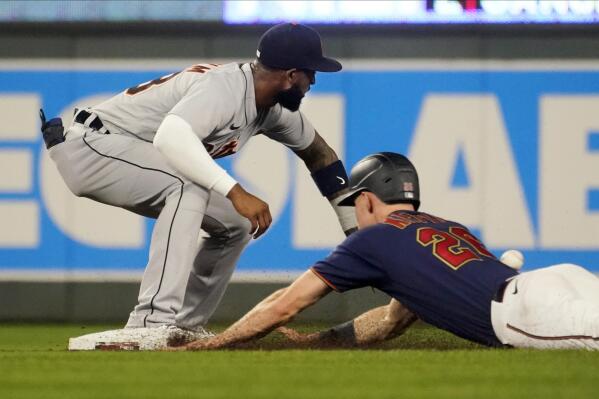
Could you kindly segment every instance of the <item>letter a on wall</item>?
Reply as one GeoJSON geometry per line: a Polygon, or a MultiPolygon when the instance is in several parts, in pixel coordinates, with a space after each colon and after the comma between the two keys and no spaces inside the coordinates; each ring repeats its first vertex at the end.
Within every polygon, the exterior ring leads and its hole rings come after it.
{"type": "Polygon", "coordinates": [[[477,95],[465,94],[446,95],[434,93],[424,100],[410,149],[410,156],[420,174],[423,210],[447,218],[457,220],[481,231],[482,237],[489,246],[498,248],[507,247],[530,248],[534,246],[534,237],[531,221],[499,105],[495,96],[484,94],[477,95]],[[458,157],[461,157],[460,164],[467,169],[468,185],[452,185],[458,157]]]}

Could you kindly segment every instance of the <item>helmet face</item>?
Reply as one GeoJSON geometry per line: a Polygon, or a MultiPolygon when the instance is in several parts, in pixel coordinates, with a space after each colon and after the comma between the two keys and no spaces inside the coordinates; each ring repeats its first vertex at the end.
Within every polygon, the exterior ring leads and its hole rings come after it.
{"type": "Polygon", "coordinates": [[[349,180],[350,193],[338,204],[344,206],[353,206],[356,197],[363,191],[370,191],[386,203],[390,204],[397,203],[412,203],[418,209],[420,202],[419,184],[417,172],[412,163],[403,155],[390,152],[383,152],[370,155],[359,161],[352,169],[349,180]]]}

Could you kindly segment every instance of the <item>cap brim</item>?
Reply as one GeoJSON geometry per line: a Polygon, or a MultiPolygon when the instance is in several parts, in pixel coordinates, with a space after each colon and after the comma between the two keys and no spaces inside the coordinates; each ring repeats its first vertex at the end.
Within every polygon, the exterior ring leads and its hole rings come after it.
{"type": "Polygon", "coordinates": [[[362,188],[357,188],[352,190],[344,195],[340,201],[338,202],[338,206],[351,206],[351,207],[355,206],[355,200],[359,195],[361,193],[368,190],[366,188],[360,187],[362,188]]]}
{"type": "Polygon", "coordinates": [[[310,69],[315,71],[324,72],[334,72],[341,71],[342,67],[341,63],[331,58],[323,57],[319,59],[312,62],[306,69],[310,69]]]}

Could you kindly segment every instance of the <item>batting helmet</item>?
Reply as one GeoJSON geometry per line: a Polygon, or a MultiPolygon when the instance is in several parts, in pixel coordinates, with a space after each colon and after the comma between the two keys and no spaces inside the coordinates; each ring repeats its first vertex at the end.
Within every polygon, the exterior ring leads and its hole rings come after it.
{"type": "Polygon", "coordinates": [[[415,167],[406,157],[398,153],[386,152],[380,152],[368,156],[358,161],[351,171],[349,179],[350,192],[338,204],[342,206],[354,206],[354,201],[361,192],[366,191],[372,192],[384,202],[388,204],[401,203],[412,203],[417,210],[420,205],[420,197],[418,176],[415,167]]]}

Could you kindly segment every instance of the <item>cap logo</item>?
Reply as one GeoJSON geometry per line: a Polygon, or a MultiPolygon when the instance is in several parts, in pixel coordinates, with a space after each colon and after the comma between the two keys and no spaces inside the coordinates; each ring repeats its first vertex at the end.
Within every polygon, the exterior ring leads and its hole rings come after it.
{"type": "Polygon", "coordinates": [[[261,54],[259,49],[258,51],[257,49],[256,54],[258,58],[259,58],[261,54]]]}
{"type": "Polygon", "coordinates": [[[403,185],[403,191],[414,191],[413,184],[412,182],[404,182],[403,185]]]}

